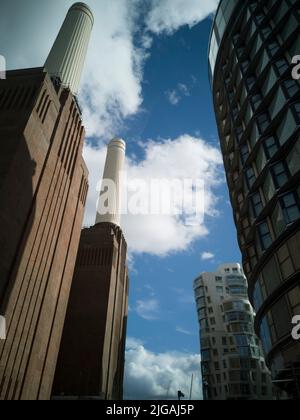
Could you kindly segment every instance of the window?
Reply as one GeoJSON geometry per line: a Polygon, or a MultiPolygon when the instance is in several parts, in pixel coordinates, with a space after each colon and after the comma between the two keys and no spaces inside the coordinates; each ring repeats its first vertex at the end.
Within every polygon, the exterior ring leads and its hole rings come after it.
{"type": "Polygon", "coordinates": [[[205,308],[201,309],[199,312],[199,316],[200,320],[206,318],[207,318],[207,312],[205,308]]]}
{"type": "Polygon", "coordinates": [[[247,160],[249,156],[249,148],[247,143],[245,144],[241,147],[241,156],[242,162],[244,165],[247,160]]]}
{"type": "Polygon", "coordinates": [[[274,56],[276,54],[280,47],[278,42],[276,41],[273,42],[268,45],[268,49],[271,55],[274,56]]]}
{"type": "Polygon", "coordinates": [[[210,321],[211,325],[216,325],[216,321],[215,318],[210,318],[210,321]]]}
{"type": "Polygon", "coordinates": [[[262,98],[261,94],[257,94],[250,98],[253,107],[255,111],[258,109],[262,101],[262,98]]]}
{"type": "Polygon", "coordinates": [[[263,132],[268,128],[269,124],[269,119],[270,121],[269,114],[267,113],[263,113],[265,114],[262,114],[257,118],[257,122],[261,132],[263,132]]]}
{"type": "Polygon", "coordinates": [[[264,147],[267,158],[270,159],[275,155],[279,148],[278,145],[277,140],[273,137],[268,137],[268,138],[264,140],[264,147]]]}
{"type": "Polygon", "coordinates": [[[221,277],[216,277],[215,279],[217,283],[222,283],[223,282],[223,278],[221,277]]]}
{"type": "Polygon", "coordinates": [[[199,286],[201,287],[198,287],[195,291],[197,297],[204,297],[205,295],[204,287],[203,286],[199,286]]]}
{"type": "Polygon", "coordinates": [[[224,290],[223,287],[219,286],[217,286],[216,289],[218,294],[223,294],[224,290]]]}
{"type": "Polygon", "coordinates": [[[256,78],[253,76],[251,76],[246,79],[246,84],[249,90],[251,90],[253,86],[254,86],[256,82],[256,78]]]}
{"type": "Polygon", "coordinates": [[[266,26],[262,28],[261,27],[261,31],[262,33],[264,38],[267,39],[268,37],[272,32],[272,30],[270,26],[266,26]]]}
{"type": "Polygon", "coordinates": [[[256,180],[255,172],[254,171],[252,167],[250,168],[246,171],[246,177],[249,190],[250,189],[251,189],[254,184],[256,180]]]}
{"type": "Polygon", "coordinates": [[[294,96],[298,93],[299,93],[300,88],[299,83],[298,84],[295,80],[289,79],[284,82],[284,86],[289,97],[293,97],[294,96]]]}
{"type": "MultiPolygon", "coordinates": [[[[272,347],[271,337],[270,336],[270,332],[267,320],[267,318],[264,318],[261,325],[260,335],[265,353],[269,353],[272,347]]],[[[264,366],[261,366],[262,369],[264,369],[264,366]]]]}
{"type": "Polygon", "coordinates": [[[230,294],[233,295],[237,295],[246,296],[247,294],[247,287],[241,286],[231,286],[229,289],[230,294]]]}
{"type": "Polygon", "coordinates": [[[210,350],[205,350],[201,352],[201,358],[202,362],[207,362],[211,360],[210,354],[210,350]]]}
{"type": "Polygon", "coordinates": [[[300,213],[299,206],[296,194],[292,192],[285,195],[280,198],[280,202],[284,217],[286,224],[288,224],[292,223],[300,218],[300,213]]]}
{"type": "Polygon", "coordinates": [[[217,371],[221,370],[220,369],[220,366],[218,362],[215,362],[214,364],[216,372],[217,371]]]}
{"type": "Polygon", "coordinates": [[[253,210],[255,217],[258,217],[262,211],[263,209],[263,205],[261,197],[260,192],[256,192],[251,198],[251,201],[253,210]]]}
{"type": "Polygon", "coordinates": [[[263,300],[262,289],[260,283],[260,281],[258,280],[255,285],[253,298],[254,302],[254,307],[257,312],[261,307],[263,304],[263,300]]]}
{"type": "Polygon", "coordinates": [[[273,242],[269,227],[267,222],[263,222],[265,223],[261,223],[258,227],[258,230],[261,243],[262,250],[264,251],[268,249],[272,244],[273,242]]]}
{"type": "Polygon", "coordinates": [[[246,335],[237,335],[235,336],[236,344],[239,347],[248,346],[248,339],[246,335]]]}
{"type": "Polygon", "coordinates": [[[281,162],[279,162],[273,166],[271,170],[276,188],[280,188],[288,182],[288,171],[286,166],[285,163],[281,162]]]}
{"type": "Polygon", "coordinates": [[[286,60],[285,59],[282,59],[278,60],[275,64],[276,68],[280,75],[283,75],[289,67],[289,66],[286,60]]]}

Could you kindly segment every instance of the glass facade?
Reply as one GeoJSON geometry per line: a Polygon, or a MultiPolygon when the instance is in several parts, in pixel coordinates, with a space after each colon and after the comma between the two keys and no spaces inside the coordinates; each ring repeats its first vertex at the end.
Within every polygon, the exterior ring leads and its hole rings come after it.
{"type": "Polygon", "coordinates": [[[300,314],[300,148],[300,81],[292,79],[292,57],[300,54],[300,2],[296,0],[268,0],[228,1],[222,0],[219,6],[213,26],[209,54],[212,89],[221,145],[243,260],[244,270],[248,280],[250,300],[257,312],[255,327],[263,343],[267,362],[276,380],[286,384],[287,391],[295,397],[300,387],[300,342],[292,341],[292,316],[300,314]]]}

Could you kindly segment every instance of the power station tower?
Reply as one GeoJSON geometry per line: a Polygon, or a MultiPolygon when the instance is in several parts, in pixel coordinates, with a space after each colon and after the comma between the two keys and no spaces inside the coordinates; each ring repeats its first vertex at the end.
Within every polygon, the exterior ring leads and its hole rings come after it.
{"type": "Polygon", "coordinates": [[[127,245],[120,224],[120,199],[122,192],[122,174],[125,157],[125,141],[118,139],[114,139],[109,143],[100,196],[100,201],[109,198],[108,212],[102,212],[99,205],[95,225],[82,231],[76,265],[58,361],[53,390],[53,399],[94,399],[119,400],[123,398],[123,389],[126,331],[128,311],[128,300],[129,282],[127,268],[127,245]]]}
{"type": "Polygon", "coordinates": [[[108,144],[107,154],[103,178],[101,190],[98,204],[96,220],[96,224],[101,223],[111,223],[120,226],[121,218],[121,208],[122,188],[123,178],[122,180],[126,149],[126,143],[120,139],[114,139],[108,144]]]}
{"type": "Polygon", "coordinates": [[[82,156],[85,135],[80,108],[74,95],[78,88],[93,22],[92,13],[88,7],[81,3],[71,7],[46,63],[46,67],[9,71],[5,80],[0,80],[0,136],[1,140],[0,181],[0,400],[46,400],[50,398],[53,380],[78,248],[88,188],[88,172],[82,156]]]}
{"type": "Polygon", "coordinates": [[[81,78],[89,43],[90,38],[94,22],[93,14],[90,8],[85,3],[75,3],[69,10],[62,26],[48,57],[45,64],[45,68],[52,78],[57,78],[61,80],[62,85],[68,87],[75,96],[78,92],[81,78]]]}

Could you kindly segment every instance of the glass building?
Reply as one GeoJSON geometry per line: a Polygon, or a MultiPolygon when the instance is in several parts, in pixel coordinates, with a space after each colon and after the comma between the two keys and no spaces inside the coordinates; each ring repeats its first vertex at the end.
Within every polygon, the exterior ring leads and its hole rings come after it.
{"type": "Polygon", "coordinates": [[[239,264],[227,264],[220,267],[213,273],[202,273],[194,282],[194,288],[200,329],[201,345],[201,361],[203,384],[203,395],[205,400],[272,400],[272,387],[270,373],[266,366],[261,345],[254,331],[254,321],[255,315],[247,296],[247,281],[242,269],[239,264]]]}
{"type": "Polygon", "coordinates": [[[299,136],[300,116],[300,84],[292,76],[292,58],[300,53],[300,0],[222,0],[219,5],[213,25],[209,50],[209,68],[215,109],[226,173],[243,261],[244,271],[248,279],[250,300],[257,312],[255,328],[262,341],[267,363],[272,372],[274,383],[289,393],[292,398],[300,398],[300,342],[292,339],[292,318],[300,313],[300,144],[299,136]]]}

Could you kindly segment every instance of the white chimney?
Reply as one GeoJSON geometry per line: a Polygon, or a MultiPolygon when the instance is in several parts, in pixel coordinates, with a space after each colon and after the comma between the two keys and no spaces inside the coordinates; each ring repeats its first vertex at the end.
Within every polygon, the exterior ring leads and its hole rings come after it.
{"type": "Polygon", "coordinates": [[[101,190],[98,205],[96,221],[96,224],[101,223],[112,223],[120,227],[121,215],[121,199],[122,193],[121,189],[123,181],[122,176],[124,167],[126,148],[126,143],[121,139],[115,139],[110,142],[108,146],[105,166],[101,190]]]}
{"type": "Polygon", "coordinates": [[[48,57],[45,64],[45,68],[51,77],[58,77],[65,86],[69,87],[75,96],[78,92],[81,78],[89,42],[94,21],[93,14],[90,8],[85,3],[75,3],[69,10],[64,22],[48,57]]]}

